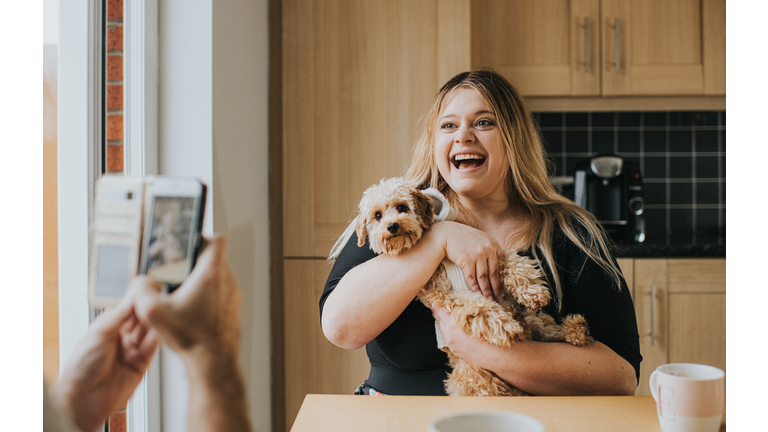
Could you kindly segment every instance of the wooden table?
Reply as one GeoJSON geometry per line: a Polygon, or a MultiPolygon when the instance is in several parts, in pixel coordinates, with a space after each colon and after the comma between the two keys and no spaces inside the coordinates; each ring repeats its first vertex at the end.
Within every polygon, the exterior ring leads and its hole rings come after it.
{"type": "Polygon", "coordinates": [[[307,395],[292,427],[291,432],[323,432],[327,431],[342,432],[401,432],[409,431],[426,432],[431,420],[439,416],[466,410],[502,410],[522,413],[536,418],[543,423],[547,431],[590,432],[659,432],[660,428],[653,399],[648,396],[604,397],[443,397],[324,395],[307,395]]]}

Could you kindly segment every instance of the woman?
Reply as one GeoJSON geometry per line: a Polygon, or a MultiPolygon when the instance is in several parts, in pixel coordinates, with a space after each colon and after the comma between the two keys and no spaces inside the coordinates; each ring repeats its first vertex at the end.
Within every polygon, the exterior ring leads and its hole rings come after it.
{"type": "Polygon", "coordinates": [[[515,387],[535,395],[632,395],[638,383],[640,357],[638,332],[631,296],[615,260],[609,254],[607,240],[592,215],[557,193],[548,181],[545,151],[531,115],[519,94],[503,77],[489,70],[457,74],[442,87],[425,122],[406,178],[422,186],[438,188],[458,211],[456,222],[436,222],[413,248],[396,256],[372,254],[367,244],[358,248],[356,236],[336,245],[340,252],[320,300],[322,327],[327,338],[341,348],[356,349],[366,345],[372,372],[361,388],[367,394],[445,394],[443,383],[447,370],[445,354],[436,348],[432,311],[413,300],[445,257],[461,267],[472,290],[498,299],[500,248],[518,250],[541,261],[555,300],[543,309],[557,319],[572,313],[584,314],[596,343],[592,346],[577,347],[564,343],[520,342],[507,349],[488,344],[457,329],[442,308],[434,311],[446,343],[454,354],[468,362],[492,371],[515,387]]]}

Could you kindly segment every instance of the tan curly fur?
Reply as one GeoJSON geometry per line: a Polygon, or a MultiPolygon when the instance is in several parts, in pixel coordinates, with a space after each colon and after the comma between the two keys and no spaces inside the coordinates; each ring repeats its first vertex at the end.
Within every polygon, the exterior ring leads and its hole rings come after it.
{"type": "MultiPolygon", "coordinates": [[[[562,341],[576,345],[591,345],[594,341],[590,336],[586,320],[580,315],[568,315],[559,326],[552,317],[539,310],[552,300],[540,267],[536,261],[512,251],[505,251],[506,257],[500,277],[504,288],[501,300],[497,302],[467,289],[456,289],[448,277],[444,263],[440,264],[434,275],[417,297],[427,306],[441,307],[449,311],[454,322],[459,328],[475,337],[499,346],[508,347],[518,341],[562,341]]],[[[378,253],[397,254],[415,245],[434,220],[431,200],[414,186],[398,177],[384,180],[366,190],[360,203],[356,226],[359,247],[363,245],[367,234],[372,251],[378,253]]],[[[492,372],[467,363],[452,354],[449,348],[445,347],[452,370],[445,382],[447,394],[454,396],[509,396],[526,394],[503,380],[492,372]]]]}

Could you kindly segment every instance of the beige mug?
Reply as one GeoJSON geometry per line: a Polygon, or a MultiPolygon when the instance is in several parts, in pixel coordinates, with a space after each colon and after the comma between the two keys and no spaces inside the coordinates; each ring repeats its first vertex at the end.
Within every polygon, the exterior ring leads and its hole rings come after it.
{"type": "Polygon", "coordinates": [[[649,382],[651,392],[656,404],[658,417],[661,429],[665,432],[715,432],[719,431],[722,419],[725,389],[724,382],[724,371],[715,367],[701,364],[681,363],[660,365],[651,375],[649,382]]]}

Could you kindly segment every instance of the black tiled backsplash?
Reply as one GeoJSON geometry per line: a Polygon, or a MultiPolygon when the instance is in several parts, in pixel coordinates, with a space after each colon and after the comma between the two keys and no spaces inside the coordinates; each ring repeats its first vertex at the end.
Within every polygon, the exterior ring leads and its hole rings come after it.
{"type": "Polygon", "coordinates": [[[645,194],[646,243],[713,244],[725,245],[726,210],[725,183],[726,176],[725,111],[687,111],[683,112],[589,112],[535,113],[547,149],[556,166],[555,176],[573,176],[575,164],[582,159],[602,153],[611,153],[639,163],[644,178],[645,194]]]}

